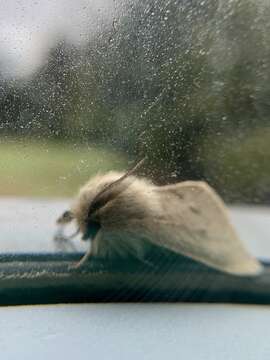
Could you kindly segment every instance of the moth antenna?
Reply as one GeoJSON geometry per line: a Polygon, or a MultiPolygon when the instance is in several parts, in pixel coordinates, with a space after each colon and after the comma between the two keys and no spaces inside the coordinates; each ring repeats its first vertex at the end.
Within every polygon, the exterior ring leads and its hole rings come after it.
{"type": "Polygon", "coordinates": [[[131,182],[127,183],[123,188],[119,188],[118,191],[108,193],[110,190],[116,187],[121,183],[127,178],[133,174],[134,174],[136,170],[142,166],[145,161],[146,161],[147,157],[145,157],[137,163],[134,167],[129,170],[123,175],[120,178],[113,182],[108,185],[97,194],[94,198],[90,206],[88,213],[88,217],[105,205],[108,201],[110,201],[116,197],[125,190],[129,185],[130,187],[131,182]]]}
{"type": "Polygon", "coordinates": [[[112,183],[106,186],[97,196],[99,196],[103,194],[105,192],[109,190],[113,187],[117,185],[123,181],[125,179],[133,174],[138,168],[142,166],[146,159],[146,157],[145,157],[136,164],[135,165],[134,167],[129,170],[122,176],[118,179],[112,183]]]}

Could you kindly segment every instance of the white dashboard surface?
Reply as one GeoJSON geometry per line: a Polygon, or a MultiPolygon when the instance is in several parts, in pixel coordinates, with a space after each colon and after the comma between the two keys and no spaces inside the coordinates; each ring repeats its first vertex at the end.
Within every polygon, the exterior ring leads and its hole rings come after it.
{"type": "Polygon", "coordinates": [[[218,360],[222,359],[239,360],[269,360],[270,354],[269,328],[270,314],[270,307],[262,306],[218,305],[158,304],[79,304],[77,305],[38,306],[6,307],[0,308],[0,353],[2,359],[14,360],[25,359],[32,360],[63,359],[68,360],[81,359],[139,360],[149,359],[158,360],[171,359],[218,360]]]}

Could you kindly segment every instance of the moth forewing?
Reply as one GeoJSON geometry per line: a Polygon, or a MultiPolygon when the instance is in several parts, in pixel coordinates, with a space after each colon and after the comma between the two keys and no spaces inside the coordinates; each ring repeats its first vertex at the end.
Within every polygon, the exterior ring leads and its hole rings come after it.
{"type": "Polygon", "coordinates": [[[261,272],[262,267],[258,260],[249,254],[240,240],[235,230],[230,221],[226,207],[222,200],[211,187],[204,182],[187,181],[181,183],[156,188],[156,192],[160,199],[161,207],[161,219],[156,222],[157,232],[163,234],[154,238],[159,244],[177,253],[185,255],[222,271],[238,275],[256,275],[261,272]]]}

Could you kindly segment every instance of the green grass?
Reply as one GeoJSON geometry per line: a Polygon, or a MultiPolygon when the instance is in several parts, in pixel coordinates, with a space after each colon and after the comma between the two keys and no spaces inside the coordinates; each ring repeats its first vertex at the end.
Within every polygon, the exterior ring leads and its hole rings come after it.
{"type": "Polygon", "coordinates": [[[102,148],[63,144],[31,142],[25,140],[18,142],[12,141],[0,142],[0,196],[25,196],[48,197],[63,197],[73,195],[82,184],[90,177],[98,172],[104,172],[112,169],[117,170],[122,169],[126,167],[127,162],[124,156],[109,149],[102,148]]]}

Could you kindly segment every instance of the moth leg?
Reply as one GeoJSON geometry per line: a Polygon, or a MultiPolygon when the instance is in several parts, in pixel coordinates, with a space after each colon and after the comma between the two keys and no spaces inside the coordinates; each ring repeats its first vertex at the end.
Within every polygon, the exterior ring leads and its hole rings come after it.
{"type": "Polygon", "coordinates": [[[71,251],[77,251],[77,249],[73,242],[70,240],[72,239],[78,235],[79,233],[79,229],[77,229],[74,233],[66,237],[65,236],[65,241],[67,248],[68,246],[71,251]]]}
{"type": "Polygon", "coordinates": [[[69,251],[67,250],[75,251],[77,250],[75,245],[74,244],[71,240],[72,239],[79,233],[79,230],[76,230],[73,234],[69,236],[65,236],[64,233],[64,227],[61,223],[61,225],[58,225],[58,228],[55,233],[53,239],[56,249],[60,251],[69,251]]]}
{"type": "Polygon", "coordinates": [[[83,266],[89,259],[92,255],[92,245],[90,241],[90,245],[87,251],[84,255],[80,260],[78,263],[74,264],[73,264],[69,267],[72,269],[77,269],[83,266]]]}
{"type": "Polygon", "coordinates": [[[65,236],[64,237],[63,226],[59,226],[56,231],[53,237],[54,245],[55,243],[56,250],[63,251],[67,250],[66,249],[66,246],[67,240],[65,236]]]}
{"type": "Polygon", "coordinates": [[[76,246],[75,246],[73,242],[72,242],[70,237],[66,237],[65,240],[66,249],[68,249],[73,252],[79,251],[78,250],[76,246]]]}
{"type": "Polygon", "coordinates": [[[56,223],[57,225],[57,229],[54,235],[53,239],[56,249],[56,250],[63,251],[71,250],[72,251],[76,251],[76,248],[74,244],[70,240],[74,237],[79,233],[79,229],[73,234],[69,236],[65,236],[64,231],[65,226],[71,222],[74,218],[74,216],[72,212],[68,210],[63,212],[61,216],[57,219],[56,223]]]}
{"type": "Polygon", "coordinates": [[[72,269],[77,269],[84,265],[85,263],[85,262],[89,261],[89,258],[97,255],[99,246],[100,233],[98,232],[96,236],[94,238],[90,239],[89,240],[89,247],[86,253],[85,254],[78,263],[74,264],[69,267],[72,269]]]}

